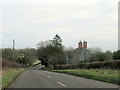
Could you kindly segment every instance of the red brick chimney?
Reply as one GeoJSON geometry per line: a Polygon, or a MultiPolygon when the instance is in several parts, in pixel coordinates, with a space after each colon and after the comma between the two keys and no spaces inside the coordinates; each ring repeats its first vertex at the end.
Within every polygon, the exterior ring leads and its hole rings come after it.
{"type": "Polygon", "coordinates": [[[78,44],[78,48],[82,48],[82,42],[81,40],[78,44]]]}
{"type": "Polygon", "coordinates": [[[87,48],[87,43],[84,39],[83,46],[83,48],[87,48]]]}

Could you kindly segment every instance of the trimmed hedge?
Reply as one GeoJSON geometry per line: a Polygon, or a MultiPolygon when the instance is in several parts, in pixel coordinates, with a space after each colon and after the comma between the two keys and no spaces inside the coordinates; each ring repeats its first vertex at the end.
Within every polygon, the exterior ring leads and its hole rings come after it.
{"type": "Polygon", "coordinates": [[[100,61],[89,63],[83,63],[77,64],[63,65],[58,65],[54,68],[57,69],[82,69],[80,68],[87,69],[100,69],[105,68],[109,69],[107,68],[112,69],[120,69],[120,60],[113,60],[111,61],[100,61]]]}
{"type": "Polygon", "coordinates": [[[53,69],[79,69],[79,65],[77,64],[78,65],[74,64],[70,64],[72,65],[58,65],[53,69]]]}

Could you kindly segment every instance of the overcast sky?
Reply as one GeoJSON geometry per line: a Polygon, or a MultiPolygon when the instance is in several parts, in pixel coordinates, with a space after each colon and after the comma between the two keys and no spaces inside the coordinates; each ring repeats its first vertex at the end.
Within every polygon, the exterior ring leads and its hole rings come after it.
{"type": "Polygon", "coordinates": [[[67,47],[72,47],[77,48],[77,43],[81,40],[86,40],[88,43],[88,48],[93,47],[99,47],[103,49],[101,50],[109,50],[113,51],[118,49],[118,1],[120,0],[15,0],[3,0],[2,3],[0,15],[1,15],[0,20],[3,20],[0,23],[1,28],[2,32],[2,38],[0,34],[0,38],[2,39],[2,47],[5,48],[11,48],[12,46],[12,40],[15,39],[15,48],[31,48],[35,47],[38,42],[52,39],[55,35],[56,34],[57,34],[61,37],[63,41],[63,45],[67,47]]]}

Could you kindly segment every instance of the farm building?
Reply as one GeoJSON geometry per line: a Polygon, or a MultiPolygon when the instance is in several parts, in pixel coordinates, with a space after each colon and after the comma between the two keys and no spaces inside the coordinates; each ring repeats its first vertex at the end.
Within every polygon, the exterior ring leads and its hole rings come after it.
{"type": "Polygon", "coordinates": [[[87,42],[84,40],[83,44],[81,40],[78,44],[78,48],[77,48],[72,52],[68,53],[67,58],[67,64],[77,64],[81,62],[82,61],[89,61],[90,57],[91,57],[91,53],[88,51],[87,46],[87,42]]]}

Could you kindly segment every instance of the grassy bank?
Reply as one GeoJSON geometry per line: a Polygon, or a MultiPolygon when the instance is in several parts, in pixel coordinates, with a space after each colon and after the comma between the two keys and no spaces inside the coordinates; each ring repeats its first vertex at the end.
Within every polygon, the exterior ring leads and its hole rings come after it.
{"type": "Polygon", "coordinates": [[[14,81],[16,77],[22,73],[22,72],[26,70],[26,69],[21,68],[19,69],[11,69],[7,71],[4,71],[2,74],[2,88],[6,88],[14,81]]]}
{"type": "Polygon", "coordinates": [[[92,79],[106,82],[110,83],[119,84],[120,84],[120,81],[118,79],[118,70],[109,70],[97,69],[93,69],[87,70],[89,69],[68,69],[64,70],[52,70],[52,72],[57,72],[62,73],[69,74],[81,77],[92,79]]]}

